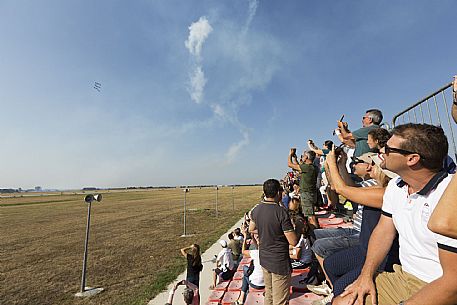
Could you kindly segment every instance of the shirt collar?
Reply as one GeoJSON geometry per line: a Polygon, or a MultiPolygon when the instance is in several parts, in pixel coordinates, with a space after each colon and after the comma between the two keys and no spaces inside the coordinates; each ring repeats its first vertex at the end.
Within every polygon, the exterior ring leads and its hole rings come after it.
{"type": "MultiPolygon", "coordinates": [[[[448,174],[445,170],[441,170],[441,171],[435,174],[428,182],[417,194],[423,196],[427,195],[430,191],[434,190],[439,184],[441,182],[448,176],[448,174]]],[[[405,181],[400,178],[398,178],[397,183],[396,181],[397,186],[401,188],[408,184],[405,181]]]]}

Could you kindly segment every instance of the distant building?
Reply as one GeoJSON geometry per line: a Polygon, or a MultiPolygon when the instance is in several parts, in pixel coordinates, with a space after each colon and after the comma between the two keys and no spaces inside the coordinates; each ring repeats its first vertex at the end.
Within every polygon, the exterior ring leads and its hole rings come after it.
{"type": "Polygon", "coordinates": [[[37,186],[34,188],[36,192],[41,192],[42,191],[42,187],[41,186],[37,186]]]}

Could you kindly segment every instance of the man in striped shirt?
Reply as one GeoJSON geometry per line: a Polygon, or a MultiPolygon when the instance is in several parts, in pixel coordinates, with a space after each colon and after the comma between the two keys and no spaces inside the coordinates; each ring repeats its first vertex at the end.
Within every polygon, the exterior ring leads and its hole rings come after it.
{"type": "MultiPolygon", "coordinates": [[[[337,252],[354,246],[359,245],[359,236],[361,231],[361,227],[363,212],[363,205],[358,205],[358,209],[353,218],[354,224],[353,228],[341,228],[319,229],[313,230],[316,238],[312,248],[322,268],[323,266],[324,259],[337,252]]],[[[363,179],[358,185],[360,187],[367,187],[376,185],[376,181],[368,176],[372,161],[369,155],[376,155],[373,153],[367,153],[357,158],[355,158],[353,164],[353,170],[356,175],[363,179]]],[[[331,290],[326,283],[325,283],[317,288],[309,284],[308,287],[311,291],[316,292],[330,293],[331,290]]]]}

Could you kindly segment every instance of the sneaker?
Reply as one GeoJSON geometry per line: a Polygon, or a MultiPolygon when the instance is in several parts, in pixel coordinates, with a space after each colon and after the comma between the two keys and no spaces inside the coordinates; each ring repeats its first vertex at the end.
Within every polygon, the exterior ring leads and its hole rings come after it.
{"type": "Polygon", "coordinates": [[[312,305],[326,305],[331,304],[331,302],[333,298],[334,294],[332,293],[329,294],[329,295],[324,298],[320,300],[316,300],[312,302],[312,305]]]}
{"type": "Polygon", "coordinates": [[[308,285],[306,286],[308,290],[318,295],[324,295],[326,296],[331,294],[332,292],[332,290],[324,280],[323,283],[320,285],[308,285]]]}

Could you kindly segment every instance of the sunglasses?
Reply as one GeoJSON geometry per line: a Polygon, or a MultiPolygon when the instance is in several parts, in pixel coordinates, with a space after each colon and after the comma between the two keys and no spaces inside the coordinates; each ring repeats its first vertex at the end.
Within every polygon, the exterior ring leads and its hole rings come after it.
{"type": "Polygon", "coordinates": [[[404,155],[414,154],[418,154],[422,159],[424,159],[426,158],[422,155],[416,152],[411,151],[398,148],[391,147],[386,144],[384,147],[385,154],[394,153],[398,153],[404,155]]]}

